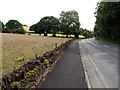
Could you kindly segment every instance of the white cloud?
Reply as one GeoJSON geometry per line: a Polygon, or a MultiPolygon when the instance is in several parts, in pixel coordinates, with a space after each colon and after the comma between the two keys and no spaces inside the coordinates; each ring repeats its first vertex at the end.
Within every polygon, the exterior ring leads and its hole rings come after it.
{"type": "Polygon", "coordinates": [[[86,28],[90,30],[92,30],[94,26],[95,19],[94,14],[95,8],[98,1],[98,0],[67,0],[1,0],[0,10],[1,12],[0,16],[0,20],[5,23],[9,20],[11,19],[15,19],[19,21],[23,24],[31,25],[39,21],[40,19],[41,18],[45,16],[50,16],[52,15],[59,18],[59,14],[64,10],[76,10],[79,14],[81,26],[82,28],[86,28]]]}

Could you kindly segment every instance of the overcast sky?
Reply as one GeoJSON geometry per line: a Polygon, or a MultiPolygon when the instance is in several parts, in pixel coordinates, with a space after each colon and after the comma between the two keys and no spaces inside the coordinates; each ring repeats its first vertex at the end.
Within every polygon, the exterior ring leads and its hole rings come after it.
{"type": "Polygon", "coordinates": [[[25,24],[29,26],[30,26],[38,22],[42,17],[47,16],[54,16],[58,18],[60,17],[61,10],[62,11],[76,10],[79,14],[80,21],[81,25],[81,28],[85,28],[89,30],[93,30],[95,19],[94,14],[96,5],[98,1],[99,0],[0,0],[0,22],[1,20],[4,24],[11,19],[15,19],[19,21],[20,23],[25,24]]]}

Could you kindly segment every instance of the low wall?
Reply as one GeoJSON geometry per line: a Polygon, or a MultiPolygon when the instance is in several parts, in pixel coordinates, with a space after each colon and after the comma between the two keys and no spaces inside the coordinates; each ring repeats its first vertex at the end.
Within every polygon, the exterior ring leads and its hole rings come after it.
{"type": "Polygon", "coordinates": [[[25,64],[18,69],[17,69],[11,73],[8,74],[3,76],[2,79],[2,84],[1,82],[2,86],[1,84],[2,88],[2,90],[7,90],[9,88],[33,88],[37,86],[38,84],[40,85],[43,81],[46,75],[54,66],[57,61],[57,58],[62,54],[64,50],[74,39],[72,39],[68,41],[63,44],[62,44],[54,49],[48,52],[47,52],[40,57],[41,56],[37,57],[36,55],[36,59],[30,61],[25,64]],[[45,64],[45,59],[47,62],[47,64],[45,64]]]}

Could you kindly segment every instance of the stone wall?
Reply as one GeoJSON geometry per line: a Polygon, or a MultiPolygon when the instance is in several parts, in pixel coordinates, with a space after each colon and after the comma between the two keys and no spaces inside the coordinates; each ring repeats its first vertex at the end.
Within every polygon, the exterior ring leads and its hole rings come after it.
{"type": "Polygon", "coordinates": [[[48,52],[47,52],[40,57],[36,56],[36,59],[30,61],[25,64],[18,69],[17,69],[11,73],[8,74],[3,76],[2,78],[2,82],[1,85],[2,83],[1,87],[2,85],[2,90],[7,90],[9,88],[33,88],[37,86],[38,84],[40,85],[43,81],[47,73],[50,72],[51,69],[53,68],[57,61],[57,58],[62,54],[64,50],[74,39],[72,39],[70,40],[48,52]],[[47,61],[47,65],[45,64],[45,60],[47,61]]]}

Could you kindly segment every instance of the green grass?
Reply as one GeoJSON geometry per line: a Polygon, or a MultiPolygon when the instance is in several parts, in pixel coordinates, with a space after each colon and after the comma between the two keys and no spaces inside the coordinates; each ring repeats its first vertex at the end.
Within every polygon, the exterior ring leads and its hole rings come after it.
{"type": "Polygon", "coordinates": [[[112,43],[120,44],[120,40],[114,40],[106,39],[98,37],[96,37],[96,40],[99,40],[112,43]]]}

